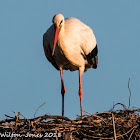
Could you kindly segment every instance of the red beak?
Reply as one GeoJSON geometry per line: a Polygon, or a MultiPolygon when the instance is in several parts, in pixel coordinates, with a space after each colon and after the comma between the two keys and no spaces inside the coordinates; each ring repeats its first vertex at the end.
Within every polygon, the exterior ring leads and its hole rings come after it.
{"type": "Polygon", "coordinates": [[[52,55],[54,55],[54,53],[57,41],[59,34],[61,28],[57,27],[56,27],[54,40],[54,43],[52,55]]]}

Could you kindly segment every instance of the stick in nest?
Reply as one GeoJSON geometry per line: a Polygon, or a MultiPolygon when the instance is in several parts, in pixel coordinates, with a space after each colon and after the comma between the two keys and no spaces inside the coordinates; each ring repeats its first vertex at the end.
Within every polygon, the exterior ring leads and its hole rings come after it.
{"type": "Polygon", "coordinates": [[[128,83],[128,88],[130,93],[129,100],[129,107],[127,108],[130,108],[130,103],[131,95],[131,91],[129,85],[130,81],[130,77],[128,83]]]}
{"type": "Polygon", "coordinates": [[[40,106],[39,106],[34,115],[34,119],[37,112],[42,106],[46,104],[46,102],[45,102],[40,106]]]}
{"type": "Polygon", "coordinates": [[[114,111],[115,106],[118,105],[122,105],[125,111],[126,109],[127,111],[127,108],[124,104],[120,103],[116,103],[113,107],[112,111],[113,109],[114,111]]]}
{"type": "Polygon", "coordinates": [[[114,118],[114,114],[112,113],[113,126],[114,132],[114,136],[115,140],[116,140],[116,134],[115,123],[114,118]]]}

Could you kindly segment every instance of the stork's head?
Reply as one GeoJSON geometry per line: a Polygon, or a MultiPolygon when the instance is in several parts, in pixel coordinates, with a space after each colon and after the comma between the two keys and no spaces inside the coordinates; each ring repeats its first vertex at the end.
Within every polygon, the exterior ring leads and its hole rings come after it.
{"type": "Polygon", "coordinates": [[[61,29],[64,24],[64,16],[61,14],[57,14],[53,17],[52,21],[55,27],[55,32],[54,43],[52,55],[54,54],[55,48],[59,34],[59,33],[61,29]]]}

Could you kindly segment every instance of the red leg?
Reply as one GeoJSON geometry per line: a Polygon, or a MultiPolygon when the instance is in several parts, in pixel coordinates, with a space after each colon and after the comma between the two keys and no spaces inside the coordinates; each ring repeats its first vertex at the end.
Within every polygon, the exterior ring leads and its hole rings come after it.
{"type": "Polygon", "coordinates": [[[81,116],[83,120],[83,112],[82,99],[83,93],[82,88],[82,84],[81,79],[82,73],[79,67],[79,92],[80,100],[81,112],[81,116]]]}
{"type": "Polygon", "coordinates": [[[61,82],[61,87],[62,101],[62,116],[64,116],[64,100],[65,88],[63,80],[63,72],[62,68],[60,68],[61,82]]]}

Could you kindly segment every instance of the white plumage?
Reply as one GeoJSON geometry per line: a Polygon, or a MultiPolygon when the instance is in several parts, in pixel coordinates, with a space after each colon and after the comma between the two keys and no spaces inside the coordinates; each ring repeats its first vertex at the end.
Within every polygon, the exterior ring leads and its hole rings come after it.
{"type": "MultiPolygon", "coordinates": [[[[88,70],[88,68],[97,68],[98,60],[97,55],[98,51],[97,46],[96,39],[91,28],[86,25],[79,20],[75,18],[72,17],[64,19],[64,17],[62,14],[58,14],[53,17],[53,23],[51,26],[44,35],[43,37],[43,41],[44,51],[47,58],[57,70],[60,70],[62,87],[61,91],[62,95],[62,97],[64,97],[65,89],[63,81],[63,76],[62,69],[68,70],[72,71],[79,70],[79,84],[80,82],[79,92],[81,105],[81,109],[82,110],[82,94],[81,76],[83,72],[88,70]]],[[[62,115],[64,115],[64,103],[62,100],[62,106],[63,110],[62,111],[62,115]]],[[[83,112],[81,110],[81,115],[82,116],[83,116],[83,112]]]]}

